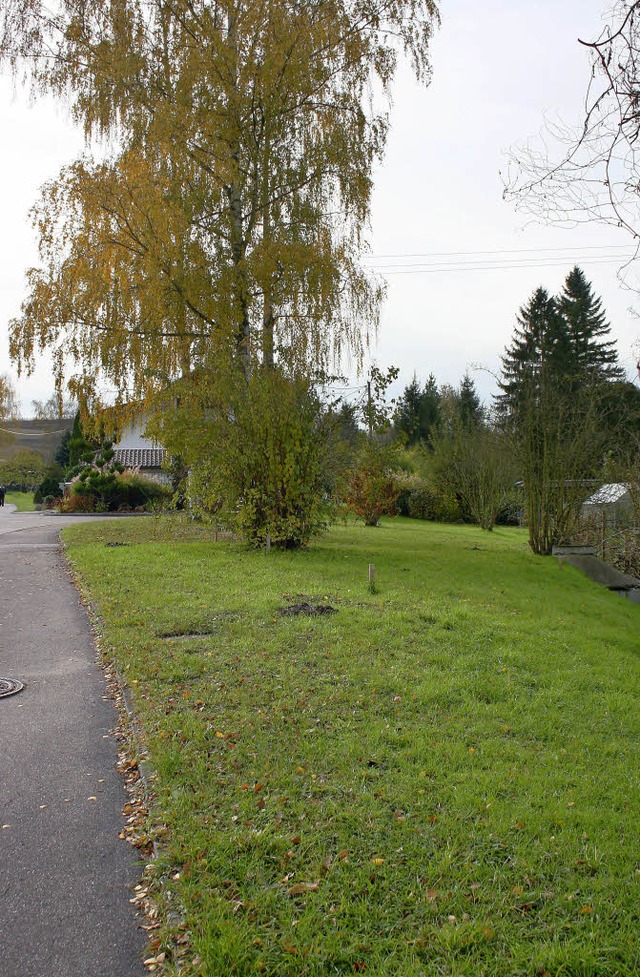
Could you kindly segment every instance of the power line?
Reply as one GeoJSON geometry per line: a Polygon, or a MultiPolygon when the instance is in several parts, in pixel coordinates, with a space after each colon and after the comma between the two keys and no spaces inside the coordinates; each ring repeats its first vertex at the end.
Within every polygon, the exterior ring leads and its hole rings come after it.
{"type": "Polygon", "coordinates": [[[554,253],[580,252],[596,250],[603,251],[628,250],[629,243],[622,245],[600,245],[572,247],[538,247],[522,249],[512,248],[505,248],[497,250],[463,252],[465,251],[443,252],[410,253],[374,254],[367,257],[380,259],[407,258],[465,257],[504,254],[554,253]]]}
{"type": "MultiPolygon", "coordinates": [[[[453,263],[412,263],[382,266],[369,266],[371,270],[387,276],[406,274],[433,274],[468,271],[522,270],[552,267],[566,267],[566,261],[555,258],[551,258],[547,260],[539,260],[523,261],[522,259],[509,261],[489,262],[479,264],[453,263]]],[[[581,260],[581,264],[588,265],[617,263],[622,260],[631,260],[632,255],[613,257],[599,256],[589,257],[581,260]]]]}

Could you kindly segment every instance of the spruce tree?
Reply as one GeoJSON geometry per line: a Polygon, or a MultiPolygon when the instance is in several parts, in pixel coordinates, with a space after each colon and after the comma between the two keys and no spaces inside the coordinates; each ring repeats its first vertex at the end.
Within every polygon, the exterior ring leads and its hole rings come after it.
{"type": "Polygon", "coordinates": [[[554,299],[542,288],[536,289],[527,305],[520,310],[513,340],[502,358],[502,368],[497,405],[505,429],[511,436],[513,453],[519,465],[524,486],[524,505],[529,532],[529,541],[534,553],[549,554],[554,544],[570,537],[584,497],[585,480],[597,474],[612,436],[606,401],[621,374],[612,342],[606,339],[610,328],[601,306],[580,269],[574,268],[567,277],[562,295],[554,299]]]}
{"type": "Polygon", "coordinates": [[[395,427],[405,435],[407,444],[412,445],[420,438],[420,410],[422,395],[415,373],[413,379],[405,388],[402,395],[398,400],[394,419],[395,427]]]}
{"type": "Polygon", "coordinates": [[[527,304],[520,309],[512,342],[501,359],[502,373],[498,385],[501,392],[496,398],[498,412],[504,418],[514,415],[523,399],[530,400],[531,396],[537,396],[543,384],[549,380],[560,382],[569,356],[567,335],[563,320],[559,313],[556,301],[544,288],[540,287],[535,290],[527,304]]]}
{"type": "Polygon", "coordinates": [[[560,314],[564,320],[571,358],[567,364],[567,373],[574,376],[576,380],[605,380],[622,379],[625,373],[617,363],[617,353],[614,340],[604,338],[609,336],[611,327],[606,318],[601,299],[594,295],[591,285],[580,268],[575,266],[566,278],[563,289],[556,301],[560,314]]]}
{"type": "Polygon", "coordinates": [[[424,387],[422,395],[420,419],[420,438],[432,448],[433,446],[433,437],[437,427],[440,415],[441,396],[435,376],[430,374],[424,387]]]}
{"type": "Polygon", "coordinates": [[[466,372],[460,384],[458,392],[459,412],[463,428],[468,429],[473,429],[481,426],[484,419],[484,411],[473,380],[466,372]]]}
{"type": "Polygon", "coordinates": [[[406,435],[407,444],[411,446],[421,441],[430,444],[431,440],[431,432],[435,429],[439,417],[440,395],[435,376],[431,374],[422,390],[415,374],[411,383],[406,387],[398,402],[394,418],[395,427],[406,435]]]}

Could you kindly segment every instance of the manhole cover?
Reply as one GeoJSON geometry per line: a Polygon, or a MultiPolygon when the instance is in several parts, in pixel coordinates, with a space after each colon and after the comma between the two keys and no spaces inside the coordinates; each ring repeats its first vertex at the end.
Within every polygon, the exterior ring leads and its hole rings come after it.
{"type": "Polygon", "coordinates": [[[3,677],[0,677],[0,697],[8,696],[16,693],[23,689],[23,684],[17,680],[3,677]]]}

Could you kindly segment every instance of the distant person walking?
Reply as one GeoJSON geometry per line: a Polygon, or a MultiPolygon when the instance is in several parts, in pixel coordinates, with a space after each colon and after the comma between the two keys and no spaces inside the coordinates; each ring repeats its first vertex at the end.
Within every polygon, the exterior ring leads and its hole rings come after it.
{"type": "Polygon", "coordinates": [[[5,487],[4,485],[0,485],[0,507],[4,507],[5,501],[5,487]]]}

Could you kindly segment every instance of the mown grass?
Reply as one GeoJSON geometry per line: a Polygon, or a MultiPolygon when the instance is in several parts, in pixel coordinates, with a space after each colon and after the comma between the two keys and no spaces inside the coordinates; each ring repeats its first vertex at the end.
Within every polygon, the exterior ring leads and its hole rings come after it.
{"type": "Polygon", "coordinates": [[[66,529],[70,557],[102,617],[105,645],[132,687],[157,781],[154,824],[165,825],[155,882],[170,916],[160,934],[169,962],[181,932],[188,931],[198,959],[183,971],[209,977],[370,975],[631,977],[640,973],[639,608],[591,583],[576,571],[530,555],[521,531],[449,527],[399,520],[377,529],[341,526],[305,552],[260,554],[156,520],[127,521],[66,529]],[[338,613],[319,617],[280,617],[280,608],[304,601],[335,606],[338,613]],[[378,593],[369,593],[367,564],[375,563],[378,593]]]}
{"type": "Polygon", "coordinates": [[[28,511],[35,511],[35,506],[33,500],[33,493],[17,491],[8,491],[5,495],[5,504],[12,504],[16,506],[17,511],[21,512],[28,511]]]}

